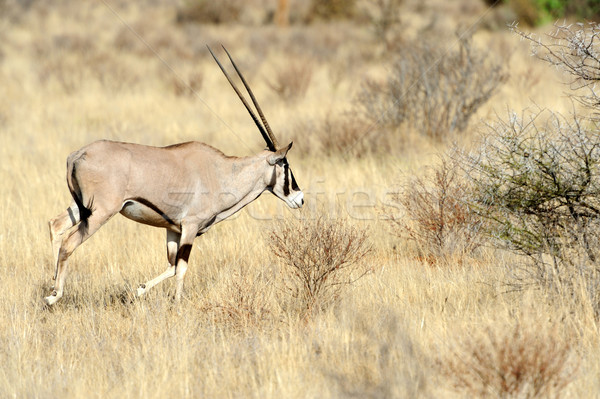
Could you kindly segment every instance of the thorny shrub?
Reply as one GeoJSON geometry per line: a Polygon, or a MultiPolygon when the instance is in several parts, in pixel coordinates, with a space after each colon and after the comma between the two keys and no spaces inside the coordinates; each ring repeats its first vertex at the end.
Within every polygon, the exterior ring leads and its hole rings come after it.
{"type": "Polygon", "coordinates": [[[405,215],[399,217],[392,212],[388,215],[393,225],[396,235],[402,238],[406,238],[416,243],[420,256],[432,264],[454,260],[460,260],[466,255],[471,255],[485,242],[484,221],[470,207],[465,200],[468,193],[468,187],[459,174],[460,170],[455,162],[451,160],[443,159],[439,166],[430,168],[427,174],[411,178],[405,183],[402,190],[394,196],[394,202],[405,210],[405,215]]]}
{"type": "Polygon", "coordinates": [[[367,241],[367,234],[365,230],[350,226],[341,220],[330,220],[322,216],[314,219],[287,221],[270,232],[269,243],[271,251],[279,260],[282,266],[282,274],[285,292],[295,300],[301,314],[307,316],[316,311],[322,310],[336,301],[342,293],[344,288],[352,284],[365,275],[371,270],[363,260],[371,249],[367,241]]]}
{"type": "Polygon", "coordinates": [[[466,393],[471,397],[486,398],[559,398],[567,386],[574,381],[577,370],[577,365],[573,358],[575,350],[572,345],[572,341],[561,336],[558,330],[559,324],[537,319],[532,315],[511,325],[504,323],[490,324],[483,332],[460,338],[449,356],[440,361],[438,365],[442,374],[449,378],[455,390],[466,393]]]}
{"type": "Polygon", "coordinates": [[[385,82],[366,79],[357,98],[357,112],[374,123],[394,128],[406,125],[428,137],[440,140],[455,133],[465,130],[472,115],[493,95],[495,91],[506,79],[501,63],[489,53],[477,49],[472,46],[470,37],[459,37],[459,50],[449,52],[438,44],[425,41],[418,41],[411,44],[409,48],[403,47],[402,53],[391,67],[391,72],[385,82]]]}
{"type": "Polygon", "coordinates": [[[580,292],[585,291],[596,312],[600,311],[600,273],[598,267],[600,252],[600,138],[597,124],[592,121],[583,121],[575,117],[571,120],[552,112],[541,111],[533,114],[510,115],[507,121],[500,120],[489,126],[480,147],[470,154],[462,154],[462,162],[473,189],[470,201],[481,217],[490,222],[491,232],[498,242],[512,250],[529,258],[527,265],[515,270],[513,283],[517,286],[532,284],[550,289],[567,297],[578,298],[580,292]]]}
{"type": "Polygon", "coordinates": [[[532,43],[532,53],[546,62],[571,76],[571,87],[574,91],[571,96],[589,109],[596,118],[598,118],[600,103],[600,95],[597,91],[596,83],[600,80],[600,46],[598,41],[600,37],[600,26],[595,23],[578,23],[569,25],[555,25],[555,29],[548,35],[548,42],[543,41],[535,35],[518,30],[516,25],[511,26],[511,30],[532,43]]]}
{"type": "Polygon", "coordinates": [[[600,137],[598,133],[600,99],[595,85],[600,79],[600,46],[598,42],[600,27],[595,24],[559,25],[543,40],[532,34],[520,32],[514,24],[511,30],[532,43],[533,54],[571,76],[572,98],[585,106],[570,118],[551,111],[539,111],[509,114],[508,120],[499,119],[490,125],[478,150],[470,154],[463,154],[461,161],[473,187],[472,205],[481,206],[480,215],[490,221],[491,233],[500,243],[518,253],[527,256],[530,261],[517,265],[513,270],[511,284],[517,289],[531,285],[548,290],[567,302],[589,306],[600,318],[600,267],[598,267],[600,242],[600,137]]]}

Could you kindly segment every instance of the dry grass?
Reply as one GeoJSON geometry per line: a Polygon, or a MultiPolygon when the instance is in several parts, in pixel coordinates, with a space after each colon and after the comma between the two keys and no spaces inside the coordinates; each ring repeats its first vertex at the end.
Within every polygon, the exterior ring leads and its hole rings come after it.
{"type": "MultiPolygon", "coordinates": [[[[128,35],[122,24],[104,4],[34,3],[29,10],[2,14],[0,29],[0,183],[0,397],[96,397],[100,398],[227,397],[285,398],[386,397],[468,397],[454,389],[456,381],[437,366],[455,352],[457,337],[482,334],[491,329],[496,337],[508,336],[513,325],[497,315],[512,315],[521,326],[542,319],[552,321],[549,335],[558,348],[571,348],[568,355],[580,366],[567,376],[562,395],[576,397],[600,396],[599,336],[592,308],[584,303],[572,307],[567,300],[542,291],[503,294],[508,265],[516,261],[511,255],[485,248],[477,263],[451,268],[427,267],[405,252],[408,243],[391,235],[377,208],[386,201],[400,172],[416,171],[433,162],[446,145],[419,139],[419,133],[406,129],[407,146],[389,148],[376,131],[366,137],[375,146],[361,157],[348,157],[335,151],[310,151],[310,142],[325,143],[309,131],[296,135],[290,161],[308,202],[303,210],[293,213],[268,193],[230,221],[225,221],[197,240],[193,250],[182,305],[174,307],[169,298],[174,285],[168,280],[140,300],[129,301],[133,287],[162,271],[166,263],[163,231],[138,225],[118,215],[73,254],[64,299],[49,311],[41,303],[51,284],[52,266],[46,221],[65,208],[70,200],[64,179],[66,155],[95,139],[106,138],[161,146],[187,140],[202,140],[232,155],[246,155],[264,148],[259,134],[203,47],[223,42],[239,61],[281,142],[286,142],[289,127],[300,121],[321,121],[325,115],[345,115],[364,76],[383,77],[389,64],[384,43],[376,42],[368,27],[340,22],[291,27],[281,33],[271,26],[176,24],[174,6],[152,1],[142,7],[110,1],[122,18],[136,28],[182,78],[199,81],[199,96],[179,95],[171,74],[152,52],[128,35]],[[270,262],[266,231],[281,219],[310,216],[320,212],[369,232],[373,250],[364,258],[374,271],[348,288],[338,303],[306,321],[282,305],[278,268],[270,262]],[[315,57],[310,84],[304,96],[289,104],[268,88],[273,62],[289,56],[315,57]],[[536,307],[537,318],[519,310],[528,303],[549,304],[536,307]]],[[[519,109],[533,101],[563,112],[569,109],[554,71],[538,65],[509,33],[478,32],[473,40],[501,55],[504,48],[517,48],[511,58],[511,78],[474,117],[486,119],[510,106],[519,109]],[[532,69],[544,84],[520,85],[532,69]]],[[[410,37],[434,20],[426,10],[407,0],[402,20],[410,37]]],[[[457,16],[442,21],[475,21],[474,8],[441,1],[428,8],[457,16]]],[[[433,23],[430,32],[444,32],[445,24],[433,23]]],[[[530,335],[532,345],[541,341],[530,335]]]]}
{"type": "Polygon", "coordinates": [[[521,314],[514,320],[509,321],[500,319],[492,320],[483,332],[479,331],[460,337],[455,352],[449,355],[440,365],[443,373],[453,381],[456,389],[477,397],[557,398],[562,397],[566,388],[573,382],[578,370],[578,364],[574,361],[575,341],[562,336],[557,321],[551,322],[544,319],[547,315],[537,316],[532,309],[526,309],[530,314],[521,314]]]}

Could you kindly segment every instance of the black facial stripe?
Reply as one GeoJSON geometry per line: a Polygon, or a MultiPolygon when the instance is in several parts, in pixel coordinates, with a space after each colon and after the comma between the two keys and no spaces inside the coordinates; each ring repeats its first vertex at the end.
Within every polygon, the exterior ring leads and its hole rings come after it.
{"type": "Polygon", "coordinates": [[[286,196],[288,196],[290,192],[289,183],[289,166],[286,161],[286,163],[284,163],[284,185],[283,189],[285,197],[286,196]]]}
{"type": "Polygon", "coordinates": [[[295,179],[292,171],[290,169],[290,172],[292,188],[295,191],[299,191],[300,189],[295,179]]]}
{"type": "Polygon", "coordinates": [[[166,221],[171,225],[175,225],[175,222],[171,219],[162,211],[155,205],[149,201],[143,198],[139,197],[129,199],[132,201],[138,202],[151,209],[161,216],[166,221]]]}

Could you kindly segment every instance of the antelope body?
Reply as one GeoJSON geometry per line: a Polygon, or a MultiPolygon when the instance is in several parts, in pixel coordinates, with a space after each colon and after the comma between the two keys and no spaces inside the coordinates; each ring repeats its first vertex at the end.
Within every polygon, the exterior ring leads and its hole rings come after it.
{"type": "Polygon", "coordinates": [[[288,163],[286,156],[293,143],[278,149],[276,140],[253,94],[231,57],[227,54],[249,94],[262,120],[263,126],[211,50],[213,56],[254,120],[269,148],[254,156],[240,158],[227,156],[218,150],[203,143],[191,142],[159,147],[103,140],[92,143],[71,154],[67,160],[67,183],[74,201],[69,208],[49,222],[55,266],[55,285],[51,294],[44,299],[48,306],[56,303],[63,295],[68,259],[72,252],[113,216],[119,213],[137,222],[167,229],[168,267],[163,273],[137,288],[137,295],[141,296],[152,287],[167,278],[176,276],[175,300],[180,300],[189,257],[194,239],[204,233],[213,225],[232,215],[254,200],[265,191],[270,191],[292,208],[303,206],[303,194],[297,185],[288,163]]]}

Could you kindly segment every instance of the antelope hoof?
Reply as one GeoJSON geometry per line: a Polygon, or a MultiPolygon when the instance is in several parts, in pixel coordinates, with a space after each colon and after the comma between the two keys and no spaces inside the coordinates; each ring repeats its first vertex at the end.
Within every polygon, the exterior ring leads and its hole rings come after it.
{"type": "Polygon", "coordinates": [[[53,291],[51,295],[44,298],[44,303],[45,301],[46,305],[51,306],[55,304],[62,296],[61,294],[60,297],[56,291],[53,291]]]}
{"type": "Polygon", "coordinates": [[[146,286],[145,284],[141,284],[137,289],[136,294],[137,297],[140,297],[146,293],[146,286]]]}

